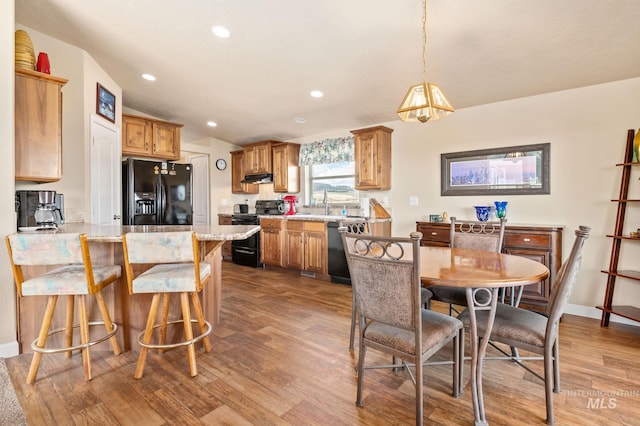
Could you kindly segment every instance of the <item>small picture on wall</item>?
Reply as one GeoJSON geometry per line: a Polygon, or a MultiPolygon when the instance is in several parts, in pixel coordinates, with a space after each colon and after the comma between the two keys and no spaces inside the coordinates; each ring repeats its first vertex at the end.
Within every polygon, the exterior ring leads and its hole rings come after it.
{"type": "Polygon", "coordinates": [[[97,83],[96,108],[96,113],[110,121],[115,123],[115,96],[111,92],[106,89],[99,83],[97,83]]]}

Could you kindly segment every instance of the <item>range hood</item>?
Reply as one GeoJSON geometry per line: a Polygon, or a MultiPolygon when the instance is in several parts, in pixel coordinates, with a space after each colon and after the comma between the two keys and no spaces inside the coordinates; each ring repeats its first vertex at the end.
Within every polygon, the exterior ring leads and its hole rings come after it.
{"type": "Polygon", "coordinates": [[[273,175],[269,173],[260,173],[258,174],[247,174],[241,182],[241,183],[260,184],[269,183],[273,183],[273,175]]]}

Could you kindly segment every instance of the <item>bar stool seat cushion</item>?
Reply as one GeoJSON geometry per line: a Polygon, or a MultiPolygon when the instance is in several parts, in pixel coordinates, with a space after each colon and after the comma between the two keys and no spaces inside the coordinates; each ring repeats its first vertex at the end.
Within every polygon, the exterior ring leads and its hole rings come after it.
{"type": "MultiPolygon", "coordinates": [[[[41,295],[72,295],[89,294],[89,288],[87,284],[87,276],[84,265],[69,265],[54,269],[41,275],[27,280],[22,283],[22,292],[24,296],[41,295]]],[[[96,283],[104,282],[110,277],[120,277],[122,268],[118,265],[98,265],[92,267],[94,279],[96,283]]]]}
{"type": "MultiPolygon", "coordinates": [[[[196,291],[196,281],[194,275],[194,263],[183,263],[181,264],[159,264],[144,272],[134,279],[132,285],[133,293],[151,293],[174,292],[191,292],[196,291]]],[[[211,273],[211,268],[209,263],[200,263],[200,281],[204,281],[211,273]]]]}

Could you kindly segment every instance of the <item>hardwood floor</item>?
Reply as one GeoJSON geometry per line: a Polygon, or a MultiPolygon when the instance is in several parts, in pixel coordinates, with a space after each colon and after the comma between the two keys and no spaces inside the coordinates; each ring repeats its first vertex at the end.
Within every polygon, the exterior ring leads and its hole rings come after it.
{"type": "MultiPolygon", "coordinates": [[[[184,349],[158,354],[150,351],[143,379],[133,379],[137,356],[136,351],[113,356],[104,342],[93,351],[94,379],[85,383],[80,353],[69,359],[60,354],[44,356],[35,386],[27,385],[25,380],[32,354],[25,354],[5,360],[29,425],[161,425],[166,424],[353,425],[415,424],[414,388],[406,372],[394,373],[389,370],[370,370],[366,373],[364,408],[355,407],[357,347],[355,354],[348,350],[351,303],[351,287],[327,283],[284,271],[256,270],[223,262],[223,323],[212,332],[213,351],[209,354],[199,351],[197,355],[199,376],[190,378],[184,349]]],[[[554,395],[557,425],[632,425],[640,422],[640,328],[613,324],[607,329],[600,328],[599,321],[566,315],[560,327],[562,393],[554,395]]],[[[527,425],[545,423],[544,383],[520,367],[506,361],[486,361],[484,387],[487,417],[491,425],[527,425]]],[[[425,424],[450,425],[473,424],[468,362],[465,369],[466,388],[459,399],[451,397],[451,366],[430,366],[425,369],[425,424]]],[[[370,349],[367,361],[389,361],[370,349]]],[[[542,362],[530,362],[535,371],[542,372],[542,362]]],[[[445,348],[437,357],[450,358],[450,348],[445,348]]]]}

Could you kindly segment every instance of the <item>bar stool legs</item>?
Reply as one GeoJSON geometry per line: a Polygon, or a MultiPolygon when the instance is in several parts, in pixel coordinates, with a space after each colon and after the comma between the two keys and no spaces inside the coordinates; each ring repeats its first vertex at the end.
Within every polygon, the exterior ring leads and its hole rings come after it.
{"type": "Polygon", "coordinates": [[[182,316],[182,320],[168,321],[169,301],[170,293],[155,293],[152,298],[151,306],[144,331],[139,335],[138,339],[140,346],[140,350],[134,378],[140,379],[143,375],[149,349],[157,349],[161,351],[186,345],[190,376],[195,377],[198,373],[196,359],[195,343],[203,339],[204,352],[210,352],[212,347],[210,342],[209,335],[212,329],[210,325],[204,318],[199,298],[196,292],[180,292],[180,297],[182,316]],[[183,323],[184,341],[172,344],[166,344],[167,326],[173,324],[183,323]],[[158,344],[151,344],[153,333],[155,328],[159,329],[158,344]],[[159,308],[161,294],[162,298],[161,323],[156,325],[156,320],[159,308]],[[192,328],[194,323],[198,324],[200,334],[194,337],[192,328]],[[196,318],[191,320],[191,313],[190,298],[196,318]]]}

